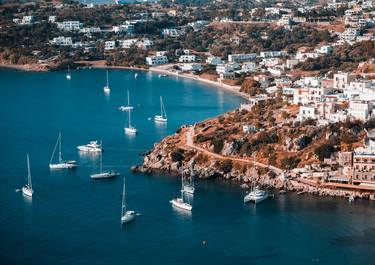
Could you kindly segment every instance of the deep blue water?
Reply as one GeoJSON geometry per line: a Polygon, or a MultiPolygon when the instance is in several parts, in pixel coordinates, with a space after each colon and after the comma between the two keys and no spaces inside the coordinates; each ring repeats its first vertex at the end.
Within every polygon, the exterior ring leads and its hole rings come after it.
{"type": "Polygon", "coordinates": [[[111,95],[107,98],[103,93],[102,88],[105,81],[105,70],[88,70],[73,72],[72,81],[66,81],[64,72],[32,73],[2,70],[0,74],[1,85],[0,104],[0,264],[127,264],[164,264],[372,264],[375,244],[374,204],[364,201],[349,204],[346,200],[293,195],[277,196],[256,206],[242,204],[244,191],[232,184],[213,181],[199,181],[193,203],[193,211],[191,215],[174,210],[168,202],[179,191],[180,181],[174,177],[134,175],[129,172],[129,166],[142,162],[139,153],[148,149],[163,137],[173,133],[179,126],[214,116],[237,107],[242,100],[238,96],[188,80],[173,77],[159,78],[155,74],[140,72],[137,80],[133,79],[134,72],[122,71],[110,71],[111,95]],[[75,147],[94,139],[103,139],[104,149],[103,162],[105,166],[120,171],[127,179],[128,207],[143,214],[136,221],[121,229],[120,222],[122,178],[108,181],[92,181],[88,175],[97,171],[97,158],[80,156],[75,147]],[[48,164],[59,130],[63,133],[63,154],[66,159],[76,159],[80,167],[72,171],[49,171],[48,164]],[[136,106],[133,117],[134,124],[140,132],[136,137],[130,138],[122,133],[126,115],[116,109],[126,101],[125,90],[130,89],[132,103],[136,106]],[[31,154],[31,167],[35,193],[32,202],[15,190],[26,182],[26,152],[31,154]],[[167,127],[157,127],[148,118],[159,112],[159,95],[164,98],[169,120],[167,127]],[[203,239],[208,243],[203,246],[203,239]]]}

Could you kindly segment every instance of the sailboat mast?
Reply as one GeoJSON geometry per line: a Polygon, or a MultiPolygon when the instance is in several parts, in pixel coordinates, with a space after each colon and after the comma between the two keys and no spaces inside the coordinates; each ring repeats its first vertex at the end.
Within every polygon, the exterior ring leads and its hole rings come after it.
{"type": "Polygon", "coordinates": [[[128,106],[130,106],[130,101],[129,90],[127,90],[127,94],[128,106]]]}
{"type": "Polygon", "coordinates": [[[28,175],[28,186],[31,190],[32,188],[31,173],[30,169],[29,154],[27,154],[27,159],[28,175]]]}
{"type": "Polygon", "coordinates": [[[61,132],[59,132],[59,163],[61,163],[62,159],[61,150],[61,146],[62,145],[61,141],[62,143],[61,132]]]}
{"type": "Polygon", "coordinates": [[[107,85],[109,88],[109,82],[108,73],[108,69],[107,71],[107,85]]]}
{"type": "Polygon", "coordinates": [[[125,176],[123,179],[123,187],[122,202],[122,215],[123,217],[126,211],[126,196],[125,191],[126,193],[126,189],[125,176]]]}
{"type": "Polygon", "coordinates": [[[160,111],[161,109],[160,113],[161,111],[161,115],[163,118],[163,108],[162,107],[163,103],[161,95],[160,98],[160,111]]]}
{"type": "MultiPolygon", "coordinates": [[[[100,173],[102,173],[102,152],[100,152],[100,173]]],[[[100,143],[101,147],[102,149],[102,139],[100,143]]]]}

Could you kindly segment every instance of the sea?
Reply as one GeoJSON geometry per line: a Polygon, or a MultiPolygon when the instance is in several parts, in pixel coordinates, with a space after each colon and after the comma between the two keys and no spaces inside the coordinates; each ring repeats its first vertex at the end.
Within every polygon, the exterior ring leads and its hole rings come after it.
{"type": "Polygon", "coordinates": [[[361,199],[349,204],[348,199],[291,194],[281,195],[275,193],[274,197],[256,205],[242,203],[245,192],[238,184],[217,179],[196,181],[196,193],[186,199],[194,206],[191,213],[173,208],[168,201],[180,194],[180,178],[171,176],[134,174],[129,171],[131,166],[142,162],[142,153],[151,149],[153,145],[186,124],[192,124],[237,108],[244,100],[234,93],[191,80],[173,76],[161,77],[155,73],[118,70],[109,70],[110,95],[105,95],[102,90],[106,82],[106,69],[91,69],[72,71],[72,79],[67,81],[65,71],[42,73],[0,69],[0,264],[60,265],[67,264],[119,264],[123,265],[148,264],[160,265],[179,264],[249,264],[373,264],[375,249],[375,204],[361,199]],[[122,176],[109,180],[91,180],[90,175],[99,171],[99,157],[80,153],[76,147],[93,140],[102,141],[104,150],[102,159],[104,170],[117,170],[122,176]],[[78,168],[74,170],[50,170],[48,166],[59,132],[62,134],[62,159],[77,160],[78,168]],[[140,214],[134,222],[120,226],[123,177],[126,179],[127,208],[140,214]],[[130,102],[134,107],[132,123],[140,133],[132,137],[124,134],[124,125],[128,122],[126,113],[119,111],[119,107],[127,103],[127,89],[130,94],[130,102]],[[26,154],[29,154],[34,195],[32,199],[23,196],[19,189],[26,183],[27,173],[26,154]],[[160,113],[160,97],[162,95],[169,122],[163,126],[155,124],[152,117],[160,113]]]}

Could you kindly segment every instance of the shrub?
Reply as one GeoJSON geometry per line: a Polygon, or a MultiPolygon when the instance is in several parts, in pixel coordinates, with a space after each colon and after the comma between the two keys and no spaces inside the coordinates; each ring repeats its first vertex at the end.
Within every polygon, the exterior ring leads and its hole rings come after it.
{"type": "Polygon", "coordinates": [[[224,140],[221,138],[216,136],[216,137],[213,138],[212,143],[214,148],[213,149],[214,152],[216,153],[220,153],[224,145],[224,140]]]}
{"type": "Polygon", "coordinates": [[[174,151],[171,154],[171,158],[173,162],[179,162],[183,160],[184,158],[184,154],[183,156],[184,151],[182,149],[178,149],[174,151]]]}
{"type": "Polygon", "coordinates": [[[222,160],[219,164],[219,168],[225,173],[227,173],[231,172],[231,171],[233,167],[232,161],[228,159],[227,159],[223,161],[222,160]]]}
{"type": "Polygon", "coordinates": [[[300,161],[300,159],[298,157],[294,156],[290,157],[288,157],[281,160],[281,166],[283,169],[287,169],[289,170],[297,167],[300,161]]]}
{"type": "Polygon", "coordinates": [[[323,158],[329,158],[335,150],[334,146],[331,144],[325,143],[327,144],[323,144],[315,149],[314,153],[318,156],[319,160],[322,161],[325,159],[323,158]]]}

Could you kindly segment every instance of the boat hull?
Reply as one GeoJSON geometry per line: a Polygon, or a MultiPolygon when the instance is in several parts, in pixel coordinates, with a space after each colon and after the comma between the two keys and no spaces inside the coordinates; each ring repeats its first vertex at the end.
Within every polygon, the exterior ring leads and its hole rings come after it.
{"type": "Polygon", "coordinates": [[[167,118],[163,118],[162,116],[155,116],[154,118],[155,122],[163,122],[161,123],[167,122],[167,118]]]}
{"type": "Polygon", "coordinates": [[[135,128],[124,128],[125,133],[128,134],[137,134],[137,129],[135,128]]]}
{"type": "Polygon", "coordinates": [[[120,174],[119,173],[111,172],[106,172],[104,173],[93,174],[89,176],[93,179],[105,179],[114,178],[120,176],[120,174]]]}
{"type": "Polygon", "coordinates": [[[172,206],[182,209],[189,211],[193,210],[192,209],[192,206],[190,204],[183,202],[179,199],[174,199],[169,202],[173,205],[172,206]]]}
{"type": "Polygon", "coordinates": [[[92,152],[96,153],[98,152],[102,152],[102,149],[98,148],[89,148],[85,146],[79,146],[76,148],[80,151],[85,152],[92,152]]]}
{"type": "Polygon", "coordinates": [[[249,194],[246,196],[245,195],[244,201],[245,203],[250,202],[252,202],[256,204],[265,200],[270,196],[267,194],[266,194],[262,196],[256,196],[249,194]]]}
{"type": "Polygon", "coordinates": [[[52,169],[73,169],[77,167],[76,163],[74,162],[76,161],[71,161],[73,162],[65,162],[54,164],[49,164],[49,168],[52,169]]]}
{"type": "Polygon", "coordinates": [[[33,195],[33,190],[32,190],[29,188],[25,186],[23,187],[22,188],[22,192],[25,196],[32,197],[33,195]]]}
{"type": "Polygon", "coordinates": [[[133,211],[128,211],[124,214],[125,215],[121,217],[121,224],[125,224],[130,222],[134,220],[136,216],[136,213],[133,211]]]}
{"type": "Polygon", "coordinates": [[[123,111],[127,111],[132,110],[135,108],[131,106],[122,106],[118,108],[120,109],[119,110],[123,111]]]}

